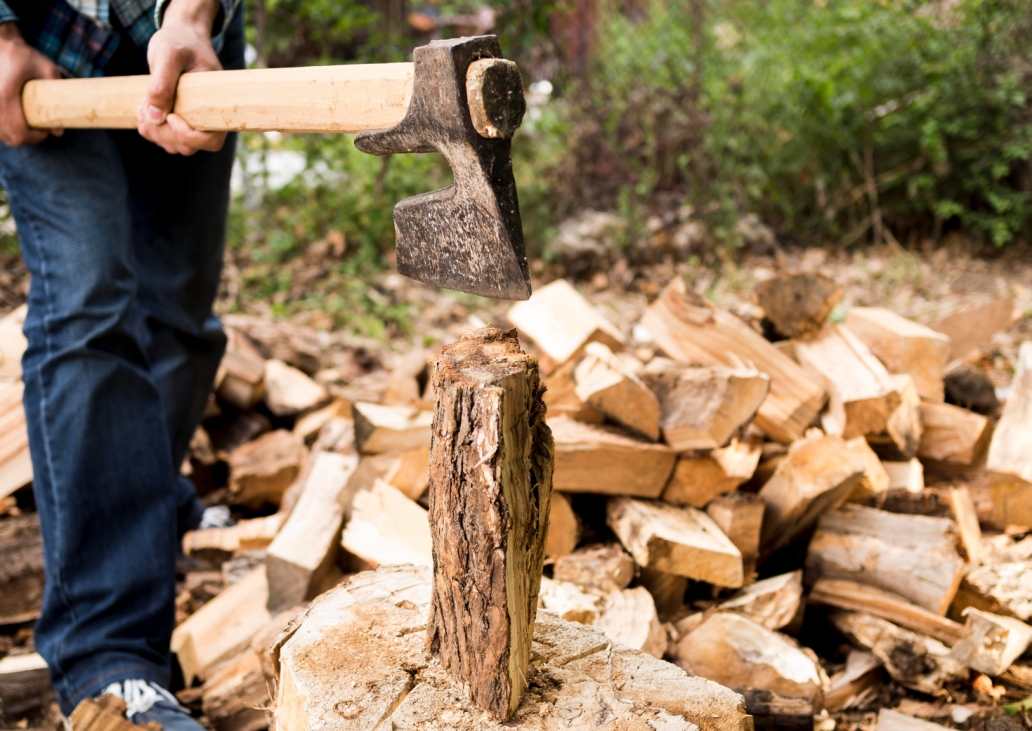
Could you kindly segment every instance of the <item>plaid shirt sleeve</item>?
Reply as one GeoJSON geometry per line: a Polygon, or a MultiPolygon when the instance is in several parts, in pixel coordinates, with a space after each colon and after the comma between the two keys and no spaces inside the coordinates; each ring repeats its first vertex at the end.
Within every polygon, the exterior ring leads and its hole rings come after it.
{"type": "MultiPolygon", "coordinates": [[[[213,28],[212,44],[217,53],[221,51],[224,34],[239,5],[242,0],[219,0],[221,12],[216,18],[217,31],[213,28]]],[[[157,0],[154,10],[154,20],[157,28],[161,27],[165,12],[171,0],[157,0]]],[[[3,4],[3,0],[0,0],[0,8],[3,4]]]]}
{"type": "Polygon", "coordinates": [[[19,18],[3,0],[0,0],[0,23],[15,21],[19,18]]]}

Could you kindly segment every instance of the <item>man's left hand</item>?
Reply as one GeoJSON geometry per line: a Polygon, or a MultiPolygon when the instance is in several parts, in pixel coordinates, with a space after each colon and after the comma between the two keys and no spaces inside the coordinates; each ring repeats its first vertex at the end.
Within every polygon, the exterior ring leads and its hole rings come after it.
{"type": "Polygon", "coordinates": [[[172,112],[179,77],[186,72],[221,70],[222,66],[213,48],[211,38],[212,27],[220,7],[218,0],[172,0],[166,9],[161,27],[150,40],[147,54],[151,75],[150,87],[137,112],[138,132],[145,138],[157,144],[171,154],[191,155],[199,150],[216,151],[221,150],[226,138],[226,132],[207,132],[195,130],[180,116],[172,112]]]}

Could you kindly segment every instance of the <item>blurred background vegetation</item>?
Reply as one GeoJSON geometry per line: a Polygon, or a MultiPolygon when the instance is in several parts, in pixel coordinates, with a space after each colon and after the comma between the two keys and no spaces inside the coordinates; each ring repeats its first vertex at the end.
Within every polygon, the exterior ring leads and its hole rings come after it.
{"type": "MultiPolygon", "coordinates": [[[[794,244],[857,248],[882,243],[927,249],[956,231],[987,252],[1028,245],[1032,235],[1032,4],[1026,0],[473,0],[247,0],[252,66],[276,66],[406,60],[412,47],[438,37],[489,32],[500,34],[504,51],[524,72],[531,112],[514,142],[514,160],[528,245],[538,273],[549,267],[584,277],[618,260],[631,267],[667,260],[726,258],[743,249],[765,251],[794,244]]],[[[389,265],[393,243],[392,207],[399,199],[449,184],[451,171],[438,155],[411,155],[380,159],[357,153],[349,136],[250,134],[241,137],[227,263],[226,306],[285,314],[316,310],[325,326],[341,326],[376,336],[408,325],[405,307],[372,280],[389,265]]],[[[16,245],[9,226],[0,234],[9,253],[16,245]]]]}

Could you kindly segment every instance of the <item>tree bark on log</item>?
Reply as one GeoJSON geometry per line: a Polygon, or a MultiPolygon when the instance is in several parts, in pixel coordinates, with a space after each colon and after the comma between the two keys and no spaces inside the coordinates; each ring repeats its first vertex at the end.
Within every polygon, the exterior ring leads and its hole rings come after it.
{"type": "Polygon", "coordinates": [[[430,516],[434,563],[433,594],[427,632],[427,649],[439,658],[444,668],[468,684],[474,701],[498,720],[508,720],[516,710],[526,688],[548,522],[554,460],[554,443],[547,425],[537,362],[521,350],[515,332],[486,328],[471,332],[445,350],[433,365],[432,381],[436,397],[430,460],[430,516]]]}

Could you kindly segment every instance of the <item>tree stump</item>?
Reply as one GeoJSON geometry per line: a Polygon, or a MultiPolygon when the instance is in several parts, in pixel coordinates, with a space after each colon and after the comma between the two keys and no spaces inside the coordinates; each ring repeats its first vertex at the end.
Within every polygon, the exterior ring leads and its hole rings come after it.
{"type": "Polygon", "coordinates": [[[527,685],[531,645],[547,532],[555,448],[545,417],[537,362],[521,350],[515,332],[483,327],[446,348],[433,365],[432,382],[436,397],[430,456],[430,517],[434,563],[433,593],[427,630],[427,649],[439,658],[443,667],[469,686],[473,700],[497,720],[507,720],[516,711],[527,685]]]}

